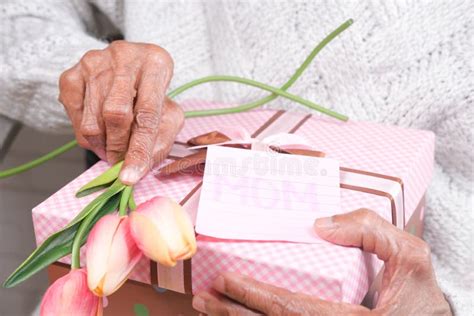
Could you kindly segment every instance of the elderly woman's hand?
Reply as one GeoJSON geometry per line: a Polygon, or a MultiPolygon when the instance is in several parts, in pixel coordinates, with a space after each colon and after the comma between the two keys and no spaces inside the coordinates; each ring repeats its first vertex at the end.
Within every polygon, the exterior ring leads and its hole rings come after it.
{"type": "Polygon", "coordinates": [[[182,127],[184,120],[183,112],[178,105],[166,97],[166,92],[173,73],[173,62],[171,56],[162,48],[152,44],[132,43],[124,41],[115,41],[103,50],[93,50],[86,53],[76,65],[62,74],[59,81],[60,91],[59,100],[64,106],[71,120],[78,143],[84,148],[92,150],[102,159],[112,164],[124,159],[126,160],[119,178],[126,184],[134,184],[151,169],[153,165],[164,159],[171,148],[175,137],[182,127]]]}
{"type": "Polygon", "coordinates": [[[200,293],[193,300],[194,309],[209,315],[257,315],[261,313],[271,315],[451,315],[450,307],[438,286],[431,263],[429,247],[424,241],[398,229],[370,210],[358,210],[351,213],[316,220],[315,229],[319,236],[335,244],[361,248],[365,251],[375,253],[385,264],[382,286],[376,307],[372,310],[356,305],[328,302],[308,295],[293,293],[283,289],[259,282],[249,278],[230,273],[221,274],[214,282],[215,293],[206,292],[200,293]]]}

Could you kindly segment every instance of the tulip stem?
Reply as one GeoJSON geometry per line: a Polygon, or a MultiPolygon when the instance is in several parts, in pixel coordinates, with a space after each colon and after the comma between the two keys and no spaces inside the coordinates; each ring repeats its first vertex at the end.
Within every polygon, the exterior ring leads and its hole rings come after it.
{"type": "MultiPolygon", "coordinates": [[[[93,209],[82,221],[80,225],[75,234],[72,246],[71,255],[71,269],[75,269],[80,268],[80,249],[83,242],[88,233],[90,226],[97,214],[101,209],[107,202],[110,198],[105,198],[100,201],[93,209]]],[[[120,191],[126,186],[122,185],[123,186],[120,191]]]]}
{"type": "Polygon", "coordinates": [[[132,189],[132,193],[131,191],[128,203],[128,206],[131,211],[135,211],[135,210],[137,207],[136,203],[134,199],[133,191],[133,187],[132,189]]]}
{"type": "Polygon", "coordinates": [[[102,204],[97,205],[95,210],[85,218],[79,227],[75,235],[72,246],[71,259],[71,269],[76,269],[80,268],[80,250],[82,243],[82,239],[85,237],[86,229],[92,222],[96,214],[96,210],[100,209],[104,203],[100,203],[102,204]]]}
{"type": "Polygon", "coordinates": [[[130,197],[132,192],[133,187],[131,186],[126,186],[123,191],[121,197],[119,207],[119,215],[122,216],[126,216],[127,214],[127,209],[129,202],[130,197]]]}
{"type": "MultiPolygon", "coordinates": [[[[223,82],[235,82],[256,87],[271,92],[276,95],[280,96],[301,104],[311,109],[318,111],[327,115],[343,121],[347,121],[349,117],[326,108],[293,94],[289,93],[284,90],[273,87],[253,80],[234,76],[217,75],[215,76],[210,76],[194,80],[181,87],[182,90],[176,90],[172,91],[181,94],[184,90],[203,83],[216,81],[223,82]]],[[[250,110],[263,104],[257,104],[252,103],[248,104],[229,108],[213,109],[193,111],[188,111],[184,113],[186,118],[201,116],[219,115],[226,114],[237,113],[250,110]]]]}
{"type": "MultiPolygon", "coordinates": [[[[321,50],[340,34],[352,25],[353,19],[349,19],[342,24],[323,39],[311,52],[286,83],[281,86],[280,90],[285,91],[291,87],[298,79],[308,67],[321,50]]],[[[233,113],[250,110],[258,107],[272,101],[280,95],[274,92],[272,94],[258,100],[245,104],[230,108],[189,111],[190,112],[185,113],[186,117],[193,117],[217,115],[233,113]]],[[[216,76],[210,76],[198,79],[183,85],[170,92],[168,95],[171,99],[182,93],[186,90],[196,85],[214,81],[220,81],[215,79],[216,76]]],[[[230,80],[221,80],[224,81],[232,81],[230,80]]],[[[346,118],[341,120],[347,120],[347,116],[346,118]]],[[[249,84],[241,82],[239,83],[249,84]]]]}
{"type": "Polygon", "coordinates": [[[5,178],[24,172],[44,163],[68,151],[73,148],[77,145],[77,141],[73,140],[60,147],[55,149],[48,153],[36,159],[21,165],[6,170],[0,171],[0,179],[5,178]]]}

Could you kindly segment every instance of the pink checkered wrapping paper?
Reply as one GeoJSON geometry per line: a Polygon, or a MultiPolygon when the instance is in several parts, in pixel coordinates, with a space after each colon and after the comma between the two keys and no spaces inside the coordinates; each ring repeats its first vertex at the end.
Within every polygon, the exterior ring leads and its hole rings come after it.
{"type": "MultiPolygon", "coordinates": [[[[302,292],[332,301],[339,301],[357,304],[361,302],[382,264],[375,256],[364,253],[358,249],[328,244],[303,244],[284,242],[257,242],[226,240],[220,240],[198,235],[198,251],[192,260],[192,291],[196,293],[209,288],[214,278],[222,271],[233,271],[245,274],[259,280],[297,292],[302,292]]],[[[295,132],[308,138],[313,147],[340,161],[341,166],[403,178],[405,189],[405,215],[408,220],[426,191],[430,180],[433,166],[434,136],[432,132],[388,126],[369,122],[341,122],[328,118],[313,115],[295,132]]],[[[99,193],[79,199],[75,198],[75,191],[109,167],[105,162],[99,162],[33,209],[33,219],[36,238],[38,245],[50,235],[63,227],[99,193]]],[[[218,129],[222,126],[243,126],[250,132],[254,132],[276,114],[275,110],[254,110],[249,112],[227,115],[187,119],[184,128],[177,138],[182,143],[192,137],[218,129]]],[[[141,203],[157,195],[167,196],[180,202],[202,179],[199,175],[180,174],[158,179],[149,173],[135,188],[136,203],[141,203]]],[[[341,205],[344,210],[349,211],[360,208],[371,208],[391,222],[391,208],[388,198],[341,188],[341,205]]],[[[129,279],[150,284],[150,262],[145,257],[135,268],[129,279]]],[[[230,106],[217,103],[192,100],[181,103],[185,110],[230,106]]],[[[64,263],[70,263],[70,256],[59,260],[64,263]]],[[[81,263],[85,262],[85,254],[82,248],[81,263]]]]}

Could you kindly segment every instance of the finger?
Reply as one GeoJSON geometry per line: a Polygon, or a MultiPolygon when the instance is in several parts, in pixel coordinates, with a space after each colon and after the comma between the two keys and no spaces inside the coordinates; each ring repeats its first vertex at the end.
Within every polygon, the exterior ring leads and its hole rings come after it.
{"type": "Polygon", "coordinates": [[[112,75],[110,71],[100,72],[99,76],[92,77],[86,85],[86,91],[84,101],[84,107],[81,125],[81,133],[90,145],[90,149],[96,153],[102,160],[106,160],[105,141],[105,128],[101,113],[103,101],[110,87],[112,75]]]}
{"type": "Polygon", "coordinates": [[[89,144],[80,131],[80,127],[82,120],[83,103],[85,91],[85,83],[82,76],[80,64],[76,64],[75,66],[62,73],[59,80],[59,89],[60,91],[58,99],[63,105],[70,120],[73,127],[76,139],[79,145],[84,148],[89,149],[89,144]]]}
{"type": "Polygon", "coordinates": [[[125,158],[125,162],[120,176],[123,183],[128,184],[134,184],[148,172],[152,167],[154,163],[153,157],[155,144],[159,130],[160,118],[166,91],[170,77],[169,71],[165,68],[157,73],[150,73],[146,72],[142,75],[139,86],[137,100],[135,105],[134,114],[135,118],[133,126],[128,150],[125,158]]]}
{"type": "Polygon", "coordinates": [[[335,303],[324,301],[308,295],[300,294],[296,294],[281,288],[257,281],[247,277],[232,273],[224,273],[215,280],[213,286],[216,291],[229,297],[245,306],[268,315],[353,315],[357,313],[360,314],[369,311],[361,306],[342,303],[335,303]]]}
{"type": "MultiPolygon", "coordinates": [[[[165,160],[171,150],[177,135],[181,129],[184,123],[184,113],[178,105],[178,104],[166,98],[161,118],[157,137],[155,141],[155,146],[153,152],[154,165],[158,165],[165,160]]],[[[205,159],[205,151],[201,151],[198,157],[189,157],[171,166],[167,165],[165,169],[161,169],[159,172],[160,175],[174,173],[186,168],[187,162],[189,167],[199,160],[205,159]]]]}
{"type": "Polygon", "coordinates": [[[332,217],[317,219],[314,225],[317,234],[322,238],[333,243],[346,246],[352,246],[361,248],[365,251],[376,254],[380,259],[387,262],[400,251],[401,247],[400,242],[407,238],[402,231],[397,228],[372,211],[365,209],[361,209],[345,214],[332,216],[332,217]]]}
{"type": "Polygon", "coordinates": [[[128,148],[133,117],[133,104],[136,92],[135,88],[136,80],[136,74],[127,70],[120,70],[115,73],[110,90],[103,104],[103,119],[105,124],[106,136],[106,151],[107,161],[113,164],[123,159],[128,148]]]}
{"type": "Polygon", "coordinates": [[[153,151],[153,161],[154,165],[157,165],[164,161],[170,152],[176,138],[176,137],[181,130],[183,126],[184,122],[184,113],[178,104],[167,98],[166,97],[164,104],[158,130],[158,134],[156,139],[153,151]]]}
{"type": "Polygon", "coordinates": [[[220,295],[214,295],[208,292],[203,292],[196,295],[193,299],[193,308],[200,312],[205,313],[211,316],[218,316],[222,315],[227,316],[237,315],[246,316],[250,316],[263,315],[253,311],[243,306],[220,295]]]}
{"type": "Polygon", "coordinates": [[[213,284],[213,288],[220,293],[225,295],[234,300],[252,309],[263,312],[267,314],[271,311],[275,311],[277,307],[281,307],[282,310],[290,305],[291,297],[292,293],[284,289],[260,282],[250,278],[233,273],[224,273],[215,280],[213,284]]]}

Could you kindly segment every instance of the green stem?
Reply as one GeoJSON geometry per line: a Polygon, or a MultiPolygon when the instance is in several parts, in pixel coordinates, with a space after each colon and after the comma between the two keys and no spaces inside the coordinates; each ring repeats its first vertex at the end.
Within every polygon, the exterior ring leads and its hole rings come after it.
{"type": "Polygon", "coordinates": [[[19,166],[8,169],[0,172],[0,179],[9,177],[14,175],[28,170],[33,168],[58,156],[73,148],[77,145],[77,141],[74,140],[50,152],[45,155],[34,160],[19,166]]]}
{"type": "Polygon", "coordinates": [[[133,192],[133,188],[129,198],[128,205],[128,206],[131,211],[135,211],[137,207],[136,203],[134,199],[133,192]]]}
{"type": "Polygon", "coordinates": [[[90,212],[82,221],[80,225],[75,234],[72,246],[71,257],[71,269],[75,269],[80,268],[80,249],[88,233],[92,223],[97,215],[110,199],[116,194],[120,193],[120,191],[124,190],[128,187],[124,185],[117,179],[101,196],[103,197],[95,206],[90,212]]]}
{"type": "MultiPolygon", "coordinates": [[[[343,121],[347,121],[349,117],[323,107],[312,102],[277,88],[249,79],[239,77],[219,75],[217,76],[210,76],[192,81],[182,86],[178,92],[178,93],[195,86],[207,82],[219,81],[220,82],[235,82],[256,87],[274,93],[274,94],[288,99],[306,106],[310,108],[343,121]]],[[[235,113],[246,111],[251,109],[256,106],[251,104],[247,104],[230,108],[216,109],[189,111],[185,112],[185,117],[189,118],[190,117],[217,115],[235,113]]]]}
{"type": "Polygon", "coordinates": [[[133,187],[131,186],[126,186],[122,193],[119,206],[119,215],[122,216],[126,216],[127,214],[127,210],[128,204],[132,191],[133,187]]]}
{"type": "Polygon", "coordinates": [[[83,238],[84,238],[87,231],[88,226],[90,225],[94,218],[97,212],[95,211],[100,209],[107,200],[105,200],[104,203],[99,204],[94,211],[89,214],[83,221],[79,227],[75,235],[72,246],[71,259],[71,269],[76,269],[80,268],[80,250],[83,238]]]}

